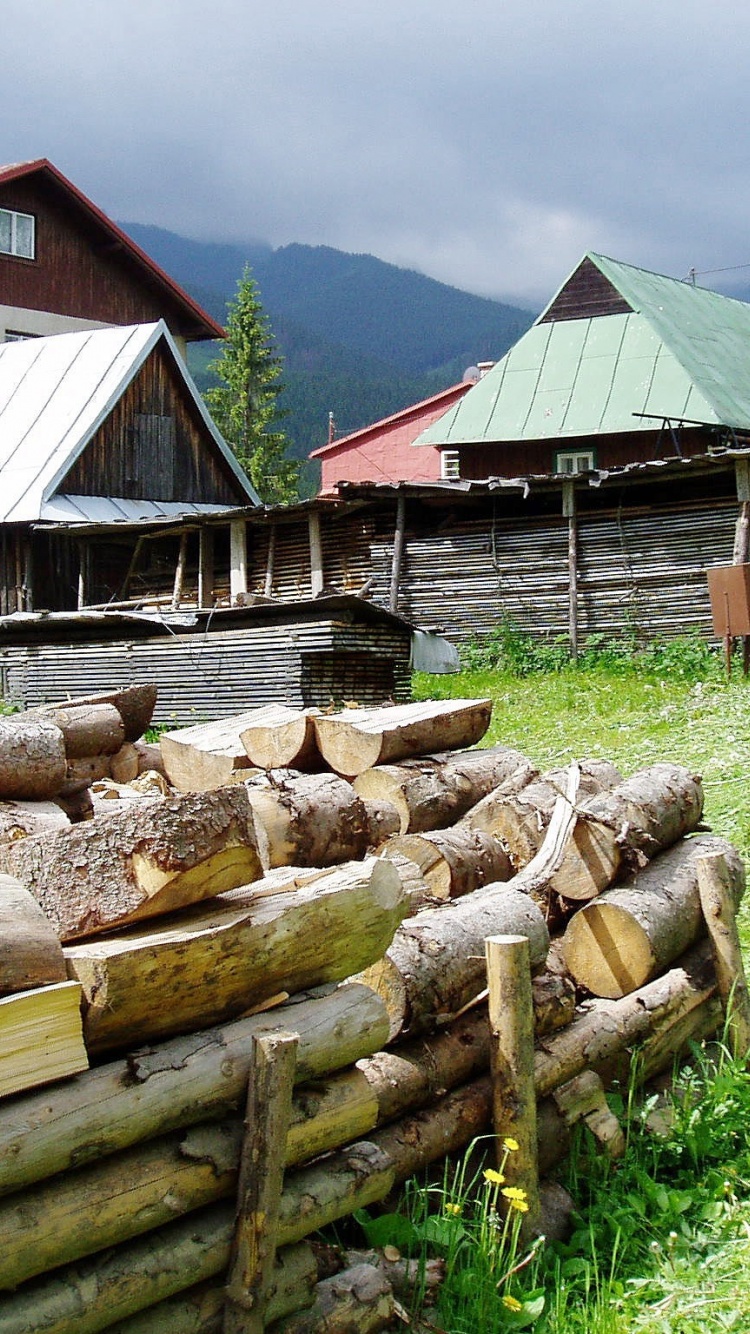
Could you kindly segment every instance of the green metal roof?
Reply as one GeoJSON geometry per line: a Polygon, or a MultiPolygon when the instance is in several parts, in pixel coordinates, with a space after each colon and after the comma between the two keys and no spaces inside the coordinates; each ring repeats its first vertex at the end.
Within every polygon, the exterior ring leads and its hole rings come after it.
{"type": "Polygon", "coordinates": [[[632,312],[544,322],[546,311],[510,351],[447,413],[420,435],[417,443],[453,447],[464,444],[559,439],[656,429],[665,418],[750,430],[750,305],[698,287],[590,253],[587,258],[630,305],[632,312]]]}

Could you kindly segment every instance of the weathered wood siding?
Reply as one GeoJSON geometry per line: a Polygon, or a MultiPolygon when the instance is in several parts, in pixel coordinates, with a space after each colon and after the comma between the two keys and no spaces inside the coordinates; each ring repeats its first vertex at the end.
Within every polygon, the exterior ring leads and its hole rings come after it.
{"type": "MultiPolygon", "coordinates": [[[[486,480],[489,476],[510,478],[554,473],[557,452],[593,449],[595,468],[600,469],[620,468],[636,462],[650,462],[659,458],[674,459],[677,455],[675,443],[668,429],[612,435],[527,442],[523,441],[467,446],[459,450],[460,460],[459,469],[461,478],[467,480],[486,480]]],[[[679,432],[679,446],[682,457],[692,457],[706,454],[716,439],[707,433],[697,430],[684,429],[679,432]]]]}
{"type": "Polygon", "coordinates": [[[541,319],[540,323],[577,319],[592,318],[603,315],[627,313],[633,309],[590,259],[585,258],[541,319]]]}

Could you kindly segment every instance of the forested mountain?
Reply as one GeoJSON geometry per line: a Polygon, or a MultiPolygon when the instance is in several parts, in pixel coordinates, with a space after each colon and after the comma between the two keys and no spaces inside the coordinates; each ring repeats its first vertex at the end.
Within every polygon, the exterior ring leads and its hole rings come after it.
{"type": "MultiPolygon", "coordinates": [[[[530,325],[534,316],[528,311],[467,293],[367,255],[348,254],[328,247],[293,244],[275,250],[259,240],[243,246],[192,241],[156,227],[126,222],[121,225],[133,239],[219,321],[247,261],[250,265],[284,364],[283,429],[290,440],[293,456],[302,459],[327,440],[329,411],[334,413],[338,435],[346,434],[460,380],[467,365],[500,357],[530,325]]],[[[209,383],[205,367],[216,354],[215,344],[191,345],[189,357],[191,369],[201,389],[209,383]]],[[[306,490],[314,490],[315,472],[311,464],[306,474],[306,490]]]]}

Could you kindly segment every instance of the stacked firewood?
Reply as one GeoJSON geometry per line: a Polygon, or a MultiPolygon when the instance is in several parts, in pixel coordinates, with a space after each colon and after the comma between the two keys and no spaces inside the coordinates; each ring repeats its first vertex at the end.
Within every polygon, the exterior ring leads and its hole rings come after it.
{"type": "MultiPolygon", "coordinates": [[[[609,764],[594,760],[541,774],[518,750],[472,749],[490,723],[489,701],[447,702],[326,715],[273,708],[163,737],[163,766],[176,790],[138,802],[118,791],[113,814],[15,837],[0,847],[0,913],[14,920],[19,896],[34,906],[22,947],[9,939],[0,966],[42,940],[57,969],[50,987],[74,987],[91,1069],[38,1091],[29,1077],[0,1111],[0,1334],[174,1331],[221,1331],[243,1134],[241,1113],[255,1039],[281,1031],[297,1034],[293,1111],[282,1149],[286,1167],[273,1240],[278,1261],[263,1301],[263,1322],[279,1331],[324,1330],[332,1309],[346,1312],[347,1328],[382,1328],[392,1317],[401,1274],[377,1257],[344,1256],[340,1274],[310,1238],[321,1226],[386,1198],[400,1181],[493,1128],[484,943],[489,936],[522,936],[528,941],[535,1023],[534,1063],[540,1167],[546,1171],[566,1149],[571,1125],[582,1118],[611,1153],[619,1146],[619,1129],[605,1106],[604,1086],[626,1073],[633,1044],[640,1046],[639,1079],[669,1066],[689,1039],[716,1030],[722,1011],[701,905],[701,867],[719,857],[733,906],[745,886],[741,861],[728,843],[697,831],[704,804],[699,780],[680,766],[657,763],[626,780],[609,764]]],[[[66,1072],[45,1072],[41,1051],[37,1083],[66,1072]]]]}

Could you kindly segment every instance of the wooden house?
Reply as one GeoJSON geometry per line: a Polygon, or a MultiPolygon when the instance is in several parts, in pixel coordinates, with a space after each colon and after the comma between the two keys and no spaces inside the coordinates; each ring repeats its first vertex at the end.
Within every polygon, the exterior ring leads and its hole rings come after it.
{"type": "Polygon", "coordinates": [[[151,323],[163,318],[181,352],[188,341],[223,337],[223,330],[108,217],[47,159],[0,167],[0,341],[120,325],[151,323]]]}
{"type": "Polygon", "coordinates": [[[659,459],[697,457],[750,439],[750,304],[594,254],[587,254],[529,330],[471,391],[421,434],[417,445],[455,450],[458,457],[457,475],[467,479],[505,478],[608,470],[659,459]]]}
{"type": "Polygon", "coordinates": [[[232,512],[258,503],[257,495],[212,421],[164,321],[148,325],[122,326],[0,343],[0,612],[64,609],[128,600],[139,585],[151,586],[161,566],[166,572],[176,604],[192,565],[202,605],[212,606],[221,568],[243,570],[244,526],[232,526],[232,512]]]}

